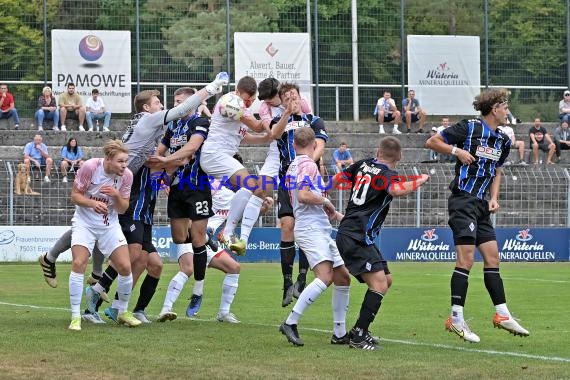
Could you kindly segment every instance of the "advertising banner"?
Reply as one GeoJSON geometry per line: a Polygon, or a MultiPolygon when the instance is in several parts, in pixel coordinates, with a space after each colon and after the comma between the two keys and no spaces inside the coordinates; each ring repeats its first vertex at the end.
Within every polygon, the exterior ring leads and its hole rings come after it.
{"type": "MultiPolygon", "coordinates": [[[[478,36],[447,36],[425,35],[407,35],[408,49],[408,88],[415,90],[415,97],[420,101],[420,105],[429,115],[472,115],[477,114],[472,105],[475,96],[480,93],[480,42],[478,36]]],[[[403,107],[400,102],[397,108],[403,107]]]]}
{"type": "MultiPolygon", "coordinates": [[[[383,228],[376,243],[385,259],[391,262],[401,261],[416,262],[455,262],[456,255],[450,228],[383,228]]],[[[539,262],[568,261],[570,250],[570,228],[497,228],[497,239],[501,261],[526,262],[539,262]]],[[[36,261],[39,255],[49,250],[60,236],[71,227],[65,226],[2,226],[0,230],[0,262],[15,261],[36,261]]],[[[281,233],[280,228],[267,228],[254,228],[251,234],[246,255],[238,258],[239,262],[280,262],[279,244],[281,233]]],[[[153,242],[160,256],[166,261],[176,261],[176,247],[172,240],[169,226],[158,226],[153,228],[153,242]]],[[[58,261],[70,261],[71,255],[69,249],[59,257],[58,261]]],[[[475,259],[481,262],[481,255],[476,251],[475,259]]],[[[333,238],[337,235],[333,229],[333,238]]]]}
{"type": "MultiPolygon", "coordinates": [[[[234,33],[235,79],[236,83],[242,76],[252,76],[258,83],[264,79],[270,77],[276,78],[279,82],[292,82],[298,84],[302,94],[311,104],[311,62],[310,39],[308,33],[234,33]]],[[[255,111],[258,107],[259,101],[251,107],[255,111]]]]}
{"type": "Polygon", "coordinates": [[[116,31],[58,30],[52,30],[52,90],[56,97],[66,90],[67,84],[71,82],[76,85],[76,93],[82,96],[85,101],[91,94],[92,89],[97,88],[105,104],[107,110],[118,113],[131,113],[131,40],[129,31],[116,31]]]}

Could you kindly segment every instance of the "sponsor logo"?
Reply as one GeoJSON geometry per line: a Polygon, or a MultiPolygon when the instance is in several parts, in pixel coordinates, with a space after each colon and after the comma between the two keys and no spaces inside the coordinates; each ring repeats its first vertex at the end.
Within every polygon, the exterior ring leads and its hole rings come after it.
{"type": "Polygon", "coordinates": [[[280,50],[274,47],[272,41],[265,49],[266,52],[272,57],[274,57],[278,52],[280,50]]]}
{"type": "Polygon", "coordinates": [[[522,231],[521,229],[515,237],[516,240],[525,242],[528,241],[532,240],[533,236],[530,233],[530,229],[523,229],[522,231]]]}
{"type": "Polygon", "coordinates": [[[92,62],[96,61],[102,57],[103,53],[103,44],[100,38],[94,35],[87,35],[80,40],[79,47],[79,52],[82,58],[87,61],[92,62]]]}
{"type": "Polygon", "coordinates": [[[15,238],[15,233],[11,230],[5,230],[1,232],[0,233],[0,245],[5,245],[9,244],[13,242],[15,238]]]}
{"type": "Polygon", "coordinates": [[[422,240],[430,242],[438,239],[438,235],[434,232],[436,231],[435,229],[425,230],[421,237],[422,240]]]}

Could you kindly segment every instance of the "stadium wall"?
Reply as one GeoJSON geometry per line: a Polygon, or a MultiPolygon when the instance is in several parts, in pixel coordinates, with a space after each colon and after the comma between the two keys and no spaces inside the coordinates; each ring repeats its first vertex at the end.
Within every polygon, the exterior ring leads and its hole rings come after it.
{"type": "MultiPolygon", "coordinates": [[[[455,254],[451,230],[447,228],[385,228],[378,239],[377,244],[386,260],[390,262],[405,261],[416,262],[455,261],[455,254]]],[[[497,240],[502,261],[526,262],[570,261],[570,228],[497,228],[497,240]]],[[[40,254],[47,251],[54,243],[69,227],[63,226],[37,226],[31,227],[21,226],[0,227],[0,262],[35,261],[40,254]]],[[[239,262],[280,262],[279,250],[280,228],[254,228],[249,241],[247,254],[239,258],[239,262]]],[[[171,237],[170,226],[154,227],[153,241],[159,253],[165,261],[176,261],[176,250],[171,237]]],[[[68,261],[72,258],[69,250],[60,256],[60,261],[68,261]]],[[[480,256],[477,252],[475,260],[482,261],[480,256]]]]}

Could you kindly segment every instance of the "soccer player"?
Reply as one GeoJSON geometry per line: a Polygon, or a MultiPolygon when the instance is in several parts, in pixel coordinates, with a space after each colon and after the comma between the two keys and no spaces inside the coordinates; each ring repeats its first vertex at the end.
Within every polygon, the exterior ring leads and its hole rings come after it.
{"type": "MultiPolygon", "coordinates": [[[[298,298],[306,283],[306,274],[309,268],[309,264],[303,251],[299,249],[299,271],[295,284],[292,283],[292,277],[295,252],[295,245],[291,236],[289,240],[280,240],[280,251],[282,271],[284,284],[283,291],[282,306],[284,307],[290,304],[293,296],[298,298]]],[[[258,86],[258,98],[263,101],[258,112],[264,126],[268,131],[271,121],[275,118],[279,118],[282,114],[284,109],[278,92],[280,83],[277,79],[269,77],[261,81],[258,86]]],[[[259,173],[257,185],[261,187],[264,192],[263,196],[266,197],[271,194],[279,177],[280,161],[280,155],[276,140],[272,140],[265,161],[259,173]]],[[[301,112],[305,114],[311,114],[312,110],[307,100],[301,97],[301,112]]]]}
{"type": "MultiPolygon", "coordinates": [[[[131,124],[123,136],[123,141],[129,149],[129,168],[135,175],[136,180],[130,198],[130,208],[121,219],[121,225],[126,234],[129,245],[131,259],[137,270],[137,278],[146,267],[148,274],[141,287],[141,294],[136,307],[136,316],[146,323],[150,322],[144,313],[144,309],[150,301],[156,289],[162,269],[162,263],[152,243],[152,218],[159,186],[156,182],[157,176],[151,173],[161,168],[154,167],[147,160],[154,151],[158,141],[163,134],[164,125],[181,118],[195,111],[202,101],[220,92],[222,86],[228,83],[229,78],[226,72],[220,72],[212,83],[190,96],[170,110],[165,110],[159,98],[160,93],[156,90],[145,90],[136,95],[134,101],[134,107],[137,113],[131,121],[131,124]]],[[[86,289],[88,297],[88,309],[92,312],[96,311],[98,301],[98,295],[109,288],[116,275],[116,270],[109,266],[99,283],[86,289]]],[[[110,318],[116,321],[116,310],[109,308],[104,313],[110,318]]],[[[202,261],[205,270],[205,255],[202,261]]]]}
{"type": "MultiPolygon", "coordinates": [[[[325,127],[325,123],[320,117],[304,113],[302,107],[302,103],[299,92],[299,87],[295,84],[286,82],[280,85],[279,92],[283,107],[287,107],[281,116],[273,119],[270,124],[272,138],[276,139],[280,157],[279,177],[282,183],[288,168],[296,154],[292,143],[295,130],[302,128],[310,128],[315,132],[317,146],[313,158],[316,163],[322,157],[328,136],[325,127]]],[[[285,307],[291,303],[296,288],[302,289],[302,286],[295,286],[292,282],[292,272],[295,255],[295,237],[293,232],[295,221],[292,207],[287,189],[280,185],[278,191],[278,215],[281,227],[281,264],[284,281],[283,291],[282,306],[285,307]]]]}
{"type": "Polygon", "coordinates": [[[498,201],[502,172],[502,166],[510,152],[511,140],[497,127],[504,124],[508,111],[508,91],[504,89],[490,89],[479,94],[473,103],[474,108],[481,113],[481,117],[462,121],[429,138],[425,146],[435,151],[456,156],[455,177],[449,186],[452,193],[448,200],[449,224],[453,233],[455,247],[457,254],[456,265],[451,277],[451,316],[445,321],[445,328],[467,341],[477,343],[481,340],[469,327],[464,319],[464,308],[467,292],[469,274],[473,264],[476,246],[482,256],[484,261],[483,275],[485,285],[497,312],[493,319],[494,326],[508,331],[516,335],[528,336],[529,332],[520,325],[512,316],[507,306],[505,292],[499,270],[500,259],[495,231],[490,219],[491,213],[496,213],[499,209],[498,201]]]}
{"type": "Polygon", "coordinates": [[[402,147],[399,140],[393,137],[386,137],[381,140],[375,157],[358,161],[336,175],[333,181],[333,187],[349,185],[351,191],[345,215],[339,226],[336,241],[341,256],[351,274],[360,282],[368,286],[361,307],[358,319],[349,334],[349,346],[365,350],[374,350],[378,348],[376,340],[369,334],[369,327],[378,313],[382,302],[392,282],[392,277],[386,261],[376,246],[375,241],[387,215],[393,197],[404,196],[416,190],[430,178],[426,174],[405,182],[394,169],[401,156],[402,147]]]}
{"type": "MultiPolygon", "coordinates": [[[[257,186],[255,177],[250,175],[245,167],[233,157],[238,151],[239,146],[242,140],[248,143],[247,127],[258,133],[264,132],[263,123],[253,117],[249,109],[255,99],[257,84],[254,78],[246,76],[238,81],[234,94],[241,98],[246,109],[244,115],[238,120],[223,116],[220,111],[222,106],[221,100],[216,104],[212,115],[208,137],[203,144],[200,164],[202,169],[209,175],[218,180],[225,182],[229,180],[233,187],[238,189],[232,203],[224,232],[219,238],[222,245],[239,255],[245,254],[248,236],[243,232],[239,240],[234,234],[234,230],[240,218],[243,231],[249,233],[259,216],[259,211],[263,202],[263,192],[261,187],[257,186]]],[[[269,143],[269,137],[265,140],[269,143]]]]}
{"type": "MultiPolygon", "coordinates": [[[[157,154],[151,157],[151,161],[156,161],[166,165],[173,163],[179,163],[171,181],[168,197],[168,215],[171,225],[171,231],[174,243],[179,244],[192,244],[194,254],[180,256],[178,261],[181,270],[174,277],[169,286],[164,306],[158,317],[159,322],[176,319],[176,314],[171,311],[172,303],[168,305],[169,293],[180,290],[188,278],[193,272],[196,265],[195,277],[201,281],[204,277],[207,263],[206,245],[207,241],[206,232],[208,217],[213,216],[210,183],[205,172],[200,167],[201,147],[208,134],[210,121],[194,112],[170,123],[157,149],[157,154]],[[162,156],[166,151],[170,152],[167,157],[162,156]],[[203,264],[196,262],[203,260],[203,264]]],[[[181,87],[174,92],[174,99],[175,105],[181,104],[195,92],[191,87],[181,87]]]]}
{"type": "Polygon", "coordinates": [[[128,158],[128,151],[124,144],[116,140],[111,140],[104,145],[104,159],[94,158],[86,161],[78,171],[71,194],[71,200],[77,206],[72,220],[72,267],[69,279],[70,300],[72,315],[70,330],[81,331],[81,322],[80,307],[83,290],[84,272],[91,253],[96,242],[104,256],[109,258],[116,268],[118,275],[118,299],[112,303],[119,310],[117,318],[118,322],[132,327],[140,325],[140,321],[133,317],[132,313],[127,311],[128,303],[132,290],[132,278],[129,254],[125,238],[120,228],[118,214],[123,212],[127,209],[130,190],[132,183],[132,172],[127,168],[128,158]]]}
{"type": "Polygon", "coordinates": [[[333,335],[331,339],[331,344],[337,344],[345,342],[348,336],[345,324],[346,314],[348,309],[350,277],[334,241],[331,237],[332,227],[329,221],[329,217],[333,220],[339,220],[343,216],[336,211],[330,200],[322,196],[318,183],[322,181],[314,157],[317,144],[314,131],[310,128],[299,128],[294,133],[294,145],[296,156],[289,166],[287,173],[289,191],[295,219],[295,239],[298,245],[304,250],[311,268],[315,274],[315,279],[302,291],[289,316],[280,326],[280,331],[286,336],[288,341],[297,346],[303,346],[304,343],[299,336],[297,328],[298,322],[308,306],[315,302],[328,287],[333,283],[332,305],[333,313],[333,335]]]}

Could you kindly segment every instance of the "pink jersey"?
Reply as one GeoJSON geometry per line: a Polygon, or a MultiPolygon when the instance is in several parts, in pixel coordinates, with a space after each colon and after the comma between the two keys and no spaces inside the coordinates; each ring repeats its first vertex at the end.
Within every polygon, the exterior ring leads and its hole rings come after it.
{"type": "Polygon", "coordinates": [[[133,179],[133,173],[127,168],[122,176],[105,173],[103,163],[105,159],[99,158],[93,158],[86,161],[78,171],[73,185],[88,198],[97,200],[107,204],[108,210],[108,214],[99,214],[89,207],[76,206],[74,215],[71,221],[94,227],[103,227],[118,224],[118,213],[114,206],[114,202],[112,198],[100,192],[101,188],[107,185],[115,187],[119,192],[122,198],[129,198],[133,179]]]}
{"type": "Polygon", "coordinates": [[[320,175],[318,168],[314,161],[306,155],[299,155],[292,161],[287,172],[289,194],[291,198],[291,202],[295,219],[295,230],[314,229],[330,229],[331,225],[322,205],[312,205],[299,202],[298,197],[298,192],[300,188],[306,189],[309,188],[313,194],[321,196],[324,185],[324,181],[320,175]]]}

